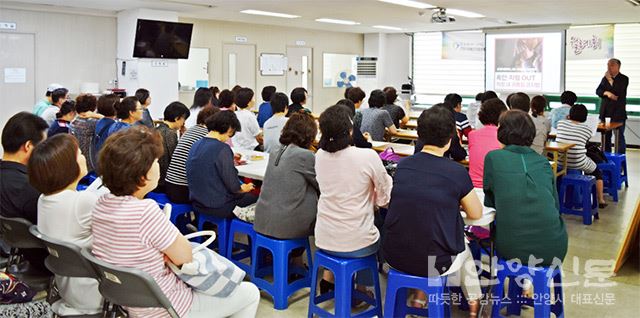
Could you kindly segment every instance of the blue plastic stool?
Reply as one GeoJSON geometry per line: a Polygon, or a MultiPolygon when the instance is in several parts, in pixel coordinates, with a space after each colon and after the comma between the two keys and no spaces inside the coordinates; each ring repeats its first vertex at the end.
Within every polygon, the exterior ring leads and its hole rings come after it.
{"type": "Polygon", "coordinates": [[[230,224],[226,250],[228,253],[228,259],[250,275],[252,251],[252,245],[255,244],[256,234],[253,228],[253,224],[245,222],[239,219],[233,219],[230,224]],[[233,241],[236,233],[246,234],[249,243],[241,243],[233,241]],[[250,258],[250,263],[248,264],[242,262],[246,258],[250,258]],[[233,254],[234,248],[239,249],[237,253],[233,254]]]}
{"type": "Polygon", "coordinates": [[[552,312],[559,318],[564,317],[563,304],[563,293],[561,283],[561,269],[548,267],[530,267],[522,265],[518,263],[499,259],[498,262],[497,283],[493,288],[494,293],[492,296],[493,307],[492,308],[492,317],[502,317],[499,312],[505,305],[507,308],[507,315],[520,315],[520,310],[522,305],[527,305],[534,308],[534,318],[549,318],[552,312]],[[534,299],[522,297],[522,289],[518,282],[521,278],[527,278],[532,282],[534,290],[534,299]],[[508,304],[502,304],[504,293],[504,285],[507,277],[509,277],[508,304]],[[553,282],[554,298],[552,298],[550,283],[553,282]]]}
{"type": "Polygon", "coordinates": [[[253,245],[251,273],[252,281],[258,288],[267,292],[272,296],[274,303],[274,309],[281,310],[287,309],[288,305],[288,297],[298,290],[310,286],[310,274],[307,268],[294,267],[289,264],[289,254],[295,249],[300,248],[304,248],[307,254],[308,267],[312,265],[310,246],[308,238],[283,240],[272,238],[256,233],[255,243],[253,245]],[[265,264],[262,262],[267,251],[271,253],[274,264],[265,264]],[[296,274],[302,277],[292,282],[288,282],[290,274],[296,274]],[[273,275],[273,281],[269,282],[264,278],[269,275],[273,275]]]}
{"type": "Polygon", "coordinates": [[[603,177],[604,191],[613,197],[614,202],[618,202],[618,187],[620,183],[619,180],[620,171],[613,162],[603,162],[596,165],[600,169],[603,177]]]}
{"type": "MultiPolygon", "coordinates": [[[[198,213],[198,230],[200,231],[204,230],[205,223],[209,223],[216,226],[216,235],[217,237],[213,244],[218,249],[218,253],[222,256],[228,258],[228,254],[227,245],[230,225],[231,223],[231,219],[221,218],[206,214],[202,213],[198,213]]],[[[201,237],[201,242],[203,239],[201,237]]]]}
{"type": "Polygon", "coordinates": [[[191,204],[180,204],[171,202],[166,194],[162,193],[153,192],[149,192],[146,196],[146,198],[154,200],[158,205],[160,209],[164,209],[166,204],[170,204],[172,209],[171,211],[170,220],[180,231],[181,233],[186,234],[190,232],[186,226],[190,220],[189,212],[193,211],[191,204]]]}
{"type": "Polygon", "coordinates": [[[592,217],[599,218],[598,209],[598,203],[595,177],[583,175],[565,175],[560,181],[559,192],[560,212],[566,214],[581,215],[583,218],[583,224],[588,225],[592,224],[592,217]],[[580,202],[574,202],[576,197],[580,199],[580,202]]]}
{"type": "Polygon", "coordinates": [[[426,317],[450,317],[450,307],[445,296],[448,292],[446,276],[428,277],[413,276],[391,268],[388,275],[385,303],[384,317],[404,317],[407,315],[414,315],[426,317]],[[427,295],[428,304],[427,309],[412,308],[406,305],[407,301],[407,293],[409,288],[423,290],[427,295]]]}
{"type": "Polygon", "coordinates": [[[313,266],[313,271],[308,316],[310,318],[314,315],[322,317],[363,317],[382,316],[382,308],[380,287],[377,266],[377,259],[375,254],[362,258],[342,258],[330,255],[318,249],[315,254],[315,260],[313,266]],[[374,277],[375,299],[370,298],[369,296],[359,291],[354,289],[353,277],[357,272],[369,270],[374,277]],[[321,267],[325,268],[333,273],[335,280],[335,290],[316,296],[316,291],[318,283],[318,272],[321,267]],[[357,300],[362,300],[374,307],[352,316],[351,314],[352,294],[357,300]],[[335,316],[318,306],[321,303],[335,298],[335,316]]]}
{"type": "Polygon", "coordinates": [[[610,153],[605,153],[606,158],[611,162],[613,162],[617,168],[617,171],[619,171],[618,185],[618,189],[621,189],[622,184],[624,181],[626,189],[629,186],[628,179],[626,159],[626,154],[610,153]]]}

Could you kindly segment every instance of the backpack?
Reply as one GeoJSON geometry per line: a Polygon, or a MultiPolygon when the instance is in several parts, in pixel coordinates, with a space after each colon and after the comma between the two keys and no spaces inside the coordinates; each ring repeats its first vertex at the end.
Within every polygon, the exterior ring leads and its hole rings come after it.
{"type": "Polygon", "coordinates": [[[105,135],[111,127],[113,125],[117,122],[114,121],[101,128],[99,132],[98,130],[94,136],[93,136],[91,144],[91,149],[89,149],[93,152],[91,154],[92,158],[95,158],[94,162],[97,162],[97,155],[102,146],[106,140],[105,135]]]}
{"type": "Polygon", "coordinates": [[[36,294],[36,292],[23,282],[14,277],[13,275],[2,272],[0,272],[0,304],[10,304],[30,302],[36,294]]]}

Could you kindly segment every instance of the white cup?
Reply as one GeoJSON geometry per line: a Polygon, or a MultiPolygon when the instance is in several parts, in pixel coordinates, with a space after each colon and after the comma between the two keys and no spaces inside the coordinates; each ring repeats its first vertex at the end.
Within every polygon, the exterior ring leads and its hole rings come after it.
{"type": "Polygon", "coordinates": [[[605,118],[605,125],[608,125],[606,126],[610,125],[611,121],[611,118],[605,118]]]}

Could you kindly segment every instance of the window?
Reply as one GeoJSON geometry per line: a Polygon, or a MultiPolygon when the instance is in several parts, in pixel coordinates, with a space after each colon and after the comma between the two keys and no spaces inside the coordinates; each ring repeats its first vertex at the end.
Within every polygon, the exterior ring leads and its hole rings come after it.
{"type": "Polygon", "coordinates": [[[430,32],[428,33],[415,33],[413,41],[413,76],[415,91],[416,94],[428,94],[445,95],[449,93],[457,93],[461,95],[474,95],[484,91],[484,72],[485,65],[484,61],[475,61],[442,59],[442,32],[430,32]]]}

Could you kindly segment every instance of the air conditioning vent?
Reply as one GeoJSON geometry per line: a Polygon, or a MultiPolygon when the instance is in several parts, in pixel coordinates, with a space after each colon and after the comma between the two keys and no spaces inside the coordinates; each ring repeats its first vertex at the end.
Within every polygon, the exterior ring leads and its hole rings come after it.
{"type": "Polygon", "coordinates": [[[377,68],[377,57],[357,57],[357,77],[376,77],[377,73],[376,74],[377,68]]]}

